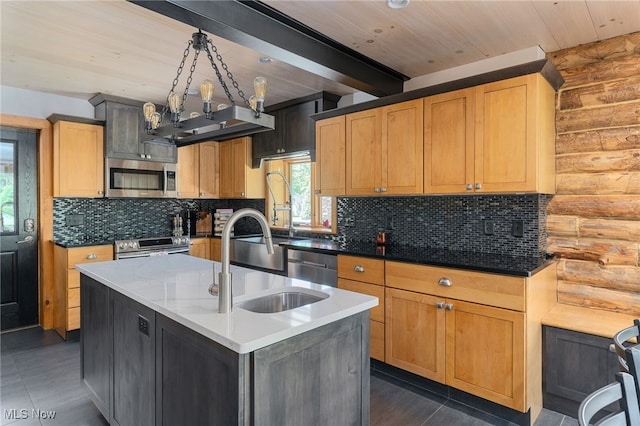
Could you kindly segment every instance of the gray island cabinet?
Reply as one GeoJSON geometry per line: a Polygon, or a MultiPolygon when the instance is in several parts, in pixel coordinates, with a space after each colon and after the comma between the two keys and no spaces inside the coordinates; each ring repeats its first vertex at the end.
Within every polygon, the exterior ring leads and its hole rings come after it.
{"type": "Polygon", "coordinates": [[[234,293],[239,300],[300,285],[330,294],[328,298],[316,303],[276,314],[258,314],[235,307],[231,314],[217,314],[217,300],[200,287],[212,278],[212,262],[181,255],[166,256],[163,264],[157,260],[137,259],[99,263],[81,269],[81,368],[82,382],[103,416],[113,425],[369,425],[369,308],[375,305],[375,298],[259,272],[238,268],[234,270],[234,293]],[[129,284],[118,282],[120,277],[125,277],[130,272],[129,284]],[[182,258],[183,267],[173,258],[182,258]]]}

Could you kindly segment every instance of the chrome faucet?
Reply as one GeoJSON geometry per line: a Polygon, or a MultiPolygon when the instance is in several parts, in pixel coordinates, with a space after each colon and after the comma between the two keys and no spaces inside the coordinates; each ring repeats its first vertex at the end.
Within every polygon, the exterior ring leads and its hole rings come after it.
{"type": "Polygon", "coordinates": [[[282,172],[278,171],[273,171],[266,174],[267,185],[273,201],[273,215],[274,225],[278,224],[277,223],[277,212],[283,210],[288,211],[289,219],[289,238],[293,238],[295,234],[295,230],[293,225],[292,194],[291,187],[285,176],[282,172]],[[274,194],[271,187],[270,180],[270,176],[275,174],[278,175],[282,178],[287,189],[289,195],[288,200],[285,204],[285,207],[278,207],[274,194]]]}
{"type": "MultiPolygon", "coordinates": [[[[274,254],[274,249],[270,229],[266,218],[260,211],[253,209],[245,208],[237,211],[230,216],[223,229],[221,239],[221,271],[218,275],[218,281],[217,290],[219,302],[219,313],[227,313],[231,312],[233,303],[232,288],[232,275],[229,271],[230,267],[230,261],[229,248],[232,229],[237,220],[243,217],[253,217],[258,221],[262,229],[268,254],[274,254]]],[[[215,294],[215,290],[210,289],[211,294],[215,294]]],[[[215,274],[215,265],[214,267],[214,276],[215,274]]],[[[215,287],[214,283],[211,287],[215,287]]]]}

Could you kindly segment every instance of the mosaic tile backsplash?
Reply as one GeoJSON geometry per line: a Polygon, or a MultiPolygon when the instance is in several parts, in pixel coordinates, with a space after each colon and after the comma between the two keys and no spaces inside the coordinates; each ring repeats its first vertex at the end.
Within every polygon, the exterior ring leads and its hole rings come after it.
{"type": "MultiPolygon", "coordinates": [[[[232,208],[236,210],[243,208],[254,208],[264,213],[264,200],[193,200],[157,199],[55,198],[54,203],[54,241],[64,245],[80,245],[110,243],[116,240],[138,238],[166,236],[172,235],[172,217],[179,213],[186,216],[185,211],[213,211],[217,208],[232,208]],[[79,225],[68,225],[67,220],[69,215],[81,215],[83,224],[79,225]]],[[[243,218],[236,223],[235,234],[251,234],[260,232],[260,227],[254,220],[243,218]]]]}
{"type": "MultiPolygon", "coordinates": [[[[522,256],[539,257],[546,251],[546,209],[550,196],[541,194],[519,195],[487,195],[396,197],[337,197],[337,235],[320,237],[329,238],[339,242],[352,241],[374,243],[377,231],[387,231],[389,244],[522,256]],[[512,234],[513,221],[522,221],[524,236],[515,238],[512,234]],[[493,221],[493,235],[485,235],[485,220],[493,221]]],[[[69,198],[54,199],[54,240],[65,245],[99,244],[120,239],[151,237],[171,235],[171,217],[178,213],[183,214],[187,211],[213,211],[217,208],[253,208],[264,212],[264,200],[103,199],[69,198]],[[82,215],[82,225],[67,224],[67,215],[82,215]]],[[[239,220],[235,228],[235,235],[261,233],[259,226],[253,219],[239,220]]],[[[299,233],[300,236],[319,237],[315,234],[299,233]]]]}
{"type": "Polygon", "coordinates": [[[388,244],[450,249],[450,250],[537,257],[544,255],[546,248],[546,209],[550,196],[542,194],[524,194],[520,195],[498,195],[444,196],[356,198],[338,197],[338,232],[334,239],[338,241],[358,241],[374,243],[377,231],[386,231],[388,244]],[[523,237],[512,237],[513,221],[522,221],[523,237]],[[485,235],[485,220],[493,221],[493,235],[485,235]]]}

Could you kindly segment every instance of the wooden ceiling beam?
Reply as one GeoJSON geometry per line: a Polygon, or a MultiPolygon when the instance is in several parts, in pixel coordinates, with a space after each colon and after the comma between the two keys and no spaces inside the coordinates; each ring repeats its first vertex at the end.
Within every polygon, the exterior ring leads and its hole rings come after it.
{"type": "Polygon", "coordinates": [[[345,46],[294,20],[257,0],[190,1],[186,0],[162,0],[156,1],[128,0],[133,3],[166,16],[230,41],[239,44],[286,63],[375,96],[382,97],[403,92],[403,83],[410,78],[345,46]]]}

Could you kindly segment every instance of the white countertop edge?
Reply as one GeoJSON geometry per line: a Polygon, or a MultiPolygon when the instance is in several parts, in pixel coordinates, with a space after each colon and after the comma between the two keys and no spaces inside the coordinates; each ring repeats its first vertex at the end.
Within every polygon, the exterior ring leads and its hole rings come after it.
{"type": "MultiPolygon", "coordinates": [[[[217,312],[217,297],[211,296],[210,315],[216,317],[208,317],[207,320],[218,318],[222,321],[235,321],[239,324],[246,321],[249,327],[253,321],[261,323],[270,321],[281,328],[262,336],[248,338],[247,340],[234,340],[232,336],[219,333],[194,319],[186,316],[151,300],[94,270],[100,268],[100,263],[106,264],[111,262],[100,262],[77,265],[77,269],[82,273],[116,291],[182,325],[240,354],[245,354],[328,324],[365,311],[378,305],[378,299],[372,296],[349,292],[345,290],[295,280],[292,284],[299,283],[314,291],[322,291],[326,293],[336,293],[329,297],[339,297],[342,292],[352,293],[354,304],[329,312],[294,325],[284,326],[287,316],[292,314],[294,310],[271,314],[254,313],[235,306],[230,314],[221,314],[217,312]]],[[[276,288],[254,294],[243,295],[234,299],[234,304],[264,294],[276,292],[276,288]]],[[[252,271],[252,273],[271,275],[263,272],[252,271]]],[[[213,263],[203,259],[197,261],[213,263]]],[[[286,277],[278,277],[289,281],[286,277]]]]}

